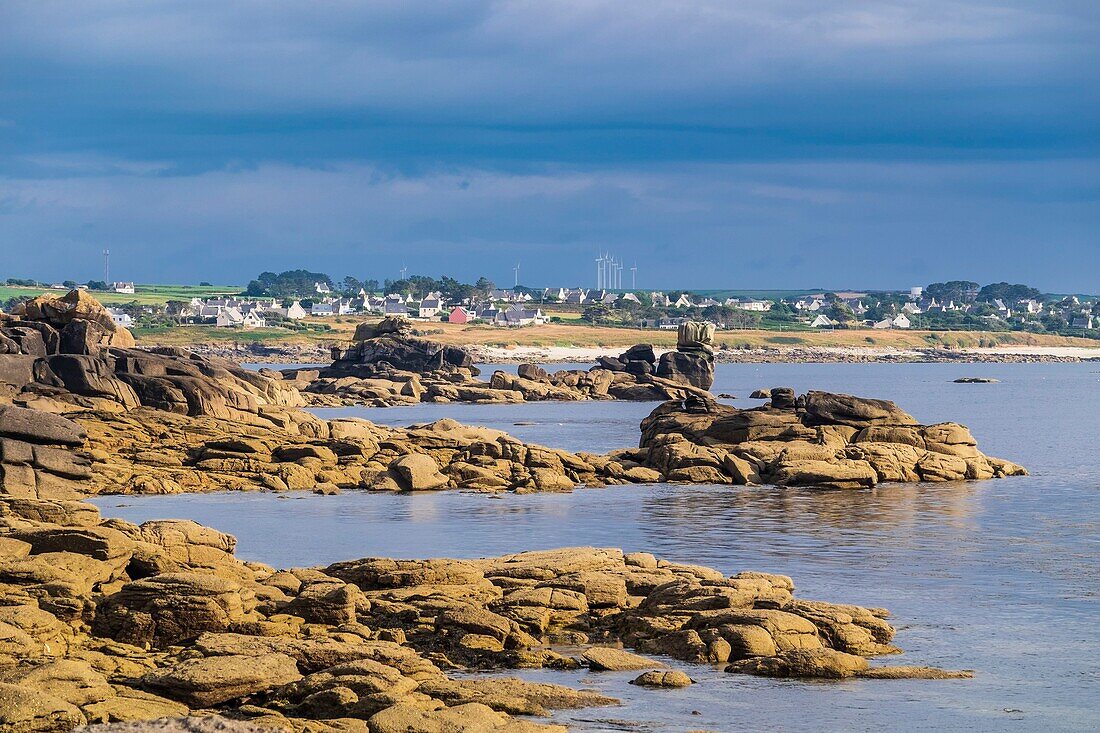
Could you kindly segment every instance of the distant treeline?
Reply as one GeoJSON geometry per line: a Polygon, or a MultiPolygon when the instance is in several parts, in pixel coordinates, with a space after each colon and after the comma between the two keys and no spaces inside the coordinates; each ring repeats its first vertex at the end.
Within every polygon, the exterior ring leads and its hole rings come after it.
{"type": "Polygon", "coordinates": [[[246,293],[250,297],[299,298],[308,298],[318,294],[320,285],[331,292],[351,297],[365,291],[369,294],[388,293],[408,294],[420,299],[431,293],[439,293],[448,301],[455,302],[478,296],[485,297],[497,287],[492,281],[484,277],[471,284],[443,275],[439,279],[422,275],[412,275],[402,279],[380,281],[376,279],[361,279],[348,275],[338,282],[326,274],[300,269],[280,273],[264,272],[247,284],[246,293]]]}

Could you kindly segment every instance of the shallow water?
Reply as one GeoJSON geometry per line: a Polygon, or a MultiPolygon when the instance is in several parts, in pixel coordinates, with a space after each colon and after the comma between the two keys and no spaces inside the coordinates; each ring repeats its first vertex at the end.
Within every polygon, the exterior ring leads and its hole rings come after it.
{"type": "MultiPolygon", "coordinates": [[[[1033,476],[980,483],[892,486],[856,491],[665,485],[582,490],[567,494],[492,497],[454,492],[403,497],[351,491],[338,496],[240,494],[97,498],[105,514],[135,521],[184,516],[237,535],[240,556],[281,566],[315,564],[368,555],[474,557],[528,549],[587,544],[646,550],[670,559],[709,565],[730,573],[752,568],[792,575],[802,596],[891,608],[905,654],[889,662],[976,669],[976,679],[961,681],[863,681],[815,683],[754,679],[681,664],[701,683],[684,691],[647,691],[625,684],[632,675],[538,672],[529,677],[596,687],[624,700],[625,707],[571,711],[558,716],[580,730],[817,730],[1085,731],[1100,728],[1100,644],[1096,626],[1100,616],[1100,458],[1094,441],[1100,433],[1100,370],[1095,364],[971,365],[922,364],[798,365],[720,365],[715,391],[735,393],[744,406],[752,389],[779,385],[840,391],[893,399],[923,422],[954,420],[970,425],[984,451],[1028,465],[1033,476]],[[960,376],[991,376],[1001,384],[957,385],[949,381],[960,376]]],[[[424,405],[383,410],[318,410],[319,415],[357,414],[387,425],[429,421],[445,416],[511,431],[521,438],[564,448],[600,451],[637,442],[637,424],[653,404],[607,403],[546,403],[515,406],[424,405]]]]}

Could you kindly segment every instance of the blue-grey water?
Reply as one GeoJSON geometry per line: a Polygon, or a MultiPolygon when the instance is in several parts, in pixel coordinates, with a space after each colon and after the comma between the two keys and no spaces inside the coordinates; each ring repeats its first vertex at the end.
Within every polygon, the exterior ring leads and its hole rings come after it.
{"type": "MultiPolygon", "coordinates": [[[[891,608],[905,654],[890,662],[975,669],[974,680],[804,682],[755,679],[682,664],[700,684],[678,691],[645,691],[625,684],[631,675],[541,671],[530,677],[597,688],[624,700],[624,707],[567,712],[555,718],[579,730],[710,731],[1091,731],[1100,729],[1100,370],[1097,364],[930,364],[774,365],[719,365],[715,391],[732,393],[746,406],[752,389],[779,385],[830,390],[894,399],[923,422],[954,420],[970,425],[984,451],[1024,463],[1033,476],[976,483],[888,486],[862,491],[659,485],[586,489],[567,494],[490,496],[456,492],[396,496],[354,491],[335,496],[252,494],[110,497],[95,500],[105,513],[138,522],[163,517],[192,518],[238,536],[240,556],[282,566],[319,564],[366,555],[476,557],[528,549],[587,544],[651,551],[662,557],[716,567],[728,572],[754,568],[793,576],[801,596],[891,608]],[[995,376],[1000,384],[958,385],[950,381],[959,376],[995,376]]],[[[353,413],[384,424],[406,424],[446,417],[507,430],[526,440],[574,450],[600,451],[637,442],[637,424],[653,404],[588,402],[497,406],[431,405],[383,409],[317,410],[327,416],[353,413]]]]}

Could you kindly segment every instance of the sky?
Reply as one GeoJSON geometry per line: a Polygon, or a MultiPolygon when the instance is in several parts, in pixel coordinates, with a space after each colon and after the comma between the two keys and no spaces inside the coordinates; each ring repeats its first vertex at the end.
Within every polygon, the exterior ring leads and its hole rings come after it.
{"type": "Polygon", "coordinates": [[[1024,282],[1052,292],[1100,293],[1100,4],[1092,0],[544,0],[258,2],[250,0],[109,0],[0,2],[0,278],[101,279],[103,248],[111,249],[111,278],[162,283],[243,283],[262,271],[300,268],[381,281],[408,272],[511,283],[517,263],[524,285],[595,286],[597,255],[608,251],[637,268],[638,288],[905,288],[944,279],[1024,282]]]}

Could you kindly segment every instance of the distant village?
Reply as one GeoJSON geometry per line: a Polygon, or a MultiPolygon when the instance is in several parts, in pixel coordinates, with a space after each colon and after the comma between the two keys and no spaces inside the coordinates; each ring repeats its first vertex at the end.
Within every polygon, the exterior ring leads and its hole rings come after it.
{"type": "Polygon", "coordinates": [[[980,290],[963,291],[958,299],[927,294],[922,286],[906,292],[862,292],[816,293],[794,298],[715,298],[686,292],[589,290],[581,288],[495,289],[457,302],[436,291],[418,298],[409,293],[374,294],[361,289],[352,296],[334,294],[328,284],[317,282],[314,297],[290,299],[230,297],[192,300],[174,314],[182,323],[204,323],[224,327],[260,328],[286,321],[360,315],[398,316],[420,321],[477,324],[504,328],[543,324],[555,320],[553,313],[565,309],[582,312],[581,321],[654,329],[675,330],[685,320],[702,318],[726,329],[760,327],[764,319],[812,329],[845,328],[894,329],[931,328],[955,323],[967,327],[986,325],[996,330],[1049,322],[1059,330],[1087,331],[1096,329],[1100,320],[1097,301],[1082,301],[1075,296],[1050,301],[1039,296],[1016,299],[994,298],[979,301],[980,290]]]}
{"type": "MultiPolygon", "coordinates": [[[[715,297],[686,291],[613,290],[602,288],[498,288],[483,278],[473,287],[445,277],[441,281],[419,276],[379,284],[346,278],[340,288],[328,277],[302,270],[279,274],[265,273],[245,293],[283,290],[277,294],[247,294],[168,301],[165,305],[117,304],[108,309],[116,323],[129,327],[151,320],[239,329],[318,327],[327,319],[344,316],[398,316],[417,321],[508,328],[523,327],[557,321],[651,329],[674,330],[686,319],[702,319],[728,330],[755,328],[798,330],[852,328],[879,330],[910,329],[949,330],[1018,330],[1100,336],[1100,299],[1075,296],[1049,296],[1025,285],[994,284],[983,287],[969,281],[937,283],[904,291],[820,292],[788,297],[715,297]],[[424,290],[442,283],[446,288],[424,290]]],[[[98,283],[92,289],[124,295],[137,293],[134,282],[98,283]]],[[[46,287],[89,287],[67,282],[46,287]]]]}

